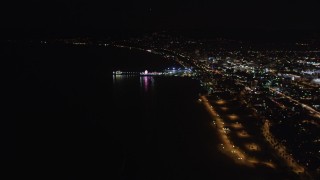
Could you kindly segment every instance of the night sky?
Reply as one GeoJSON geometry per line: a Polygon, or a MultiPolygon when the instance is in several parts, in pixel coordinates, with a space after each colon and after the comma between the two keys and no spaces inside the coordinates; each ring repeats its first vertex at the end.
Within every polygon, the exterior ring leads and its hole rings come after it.
{"type": "Polygon", "coordinates": [[[124,31],[129,31],[133,30],[140,31],[145,30],[149,31],[164,30],[188,30],[197,29],[214,30],[237,29],[291,29],[314,30],[320,29],[318,8],[320,4],[320,1],[290,0],[264,0],[260,1],[252,0],[220,0],[216,1],[204,0],[177,0],[173,1],[165,0],[158,1],[134,0],[100,1],[68,0],[54,0],[42,1],[38,0],[22,1],[12,0],[1,5],[1,23],[2,28],[9,31],[16,30],[35,31],[35,30],[52,33],[57,32],[90,32],[107,30],[124,31]]]}

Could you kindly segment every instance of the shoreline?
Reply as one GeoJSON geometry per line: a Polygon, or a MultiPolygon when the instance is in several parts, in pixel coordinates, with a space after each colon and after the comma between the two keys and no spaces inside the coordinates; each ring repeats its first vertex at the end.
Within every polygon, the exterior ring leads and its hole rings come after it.
{"type": "Polygon", "coordinates": [[[289,173],[281,164],[278,159],[273,157],[272,151],[268,156],[267,161],[265,155],[265,142],[262,142],[250,134],[250,129],[245,129],[245,124],[243,120],[244,115],[238,112],[231,114],[227,113],[229,108],[232,108],[233,104],[227,104],[235,99],[229,101],[222,98],[222,99],[214,101],[207,95],[203,95],[199,94],[199,101],[205,108],[210,115],[212,119],[212,126],[215,130],[219,136],[220,144],[218,148],[221,152],[229,157],[236,164],[247,167],[251,168],[255,168],[262,167],[264,172],[271,171],[275,173],[279,173],[284,174],[289,177],[295,176],[298,174],[289,173]]]}

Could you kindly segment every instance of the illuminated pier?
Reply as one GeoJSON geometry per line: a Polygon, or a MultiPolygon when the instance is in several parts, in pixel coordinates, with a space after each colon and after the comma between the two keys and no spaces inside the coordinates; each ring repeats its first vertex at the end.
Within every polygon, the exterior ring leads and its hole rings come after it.
{"type": "Polygon", "coordinates": [[[157,71],[150,72],[147,70],[146,70],[142,72],[124,71],[119,71],[121,70],[115,71],[113,71],[113,75],[127,75],[144,76],[193,76],[196,74],[190,69],[186,69],[188,68],[182,69],[181,68],[175,69],[176,68],[169,69],[169,68],[161,72],[157,72],[157,71]]]}

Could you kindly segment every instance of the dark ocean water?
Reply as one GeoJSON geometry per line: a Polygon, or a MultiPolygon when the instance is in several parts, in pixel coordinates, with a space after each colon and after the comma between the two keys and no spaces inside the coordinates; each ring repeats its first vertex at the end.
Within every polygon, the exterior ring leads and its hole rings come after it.
{"type": "Polygon", "coordinates": [[[28,44],[7,45],[4,56],[8,61],[8,90],[5,100],[8,110],[8,117],[3,120],[3,132],[1,158],[8,169],[8,174],[12,177],[20,176],[24,177],[72,179],[212,179],[220,177],[231,178],[268,179],[278,174],[235,165],[216,149],[218,142],[215,131],[210,125],[210,117],[203,107],[197,102],[200,86],[198,81],[189,78],[163,77],[113,76],[111,71],[120,69],[142,71],[146,69],[159,70],[175,65],[157,56],[142,52],[111,48],[89,47],[77,47],[57,45],[43,46],[28,44]]]}

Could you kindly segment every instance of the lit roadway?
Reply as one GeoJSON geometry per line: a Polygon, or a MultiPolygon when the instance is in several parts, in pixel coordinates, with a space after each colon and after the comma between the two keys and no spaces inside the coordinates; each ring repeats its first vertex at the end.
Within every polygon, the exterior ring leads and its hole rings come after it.
{"type": "Polygon", "coordinates": [[[305,168],[297,163],[291,155],[286,152],[286,150],[285,146],[284,146],[277,141],[271,133],[270,130],[271,123],[267,120],[265,120],[262,128],[263,134],[266,139],[272,146],[276,151],[278,155],[278,156],[282,157],[282,158],[287,165],[289,167],[297,174],[303,173],[305,172],[305,168]]]}
{"type": "MultiPolygon", "coordinates": [[[[158,56],[160,51],[167,54],[167,52],[165,51],[167,51],[175,55],[176,56],[181,56],[179,57],[184,58],[188,60],[189,60],[188,57],[184,56],[183,55],[167,49],[157,49],[151,50],[153,49],[148,49],[137,47],[121,45],[111,45],[119,48],[126,48],[132,50],[132,49],[136,50],[145,51],[149,53],[156,54],[158,54],[158,56]]],[[[182,66],[185,68],[189,68],[190,65],[186,65],[184,61],[181,61],[177,59],[178,60],[174,60],[177,62],[182,66]]],[[[200,70],[200,67],[193,63],[193,65],[198,67],[200,70]]],[[[105,46],[109,46],[109,44],[105,44],[105,46]]],[[[188,64],[191,62],[186,63],[188,64]]],[[[162,55],[164,54],[159,54],[161,55],[162,55]]]]}
{"type": "MultiPolygon", "coordinates": [[[[204,96],[200,96],[200,100],[213,118],[213,124],[216,125],[219,135],[220,139],[222,143],[219,148],[224,153],[233,159],[236,163],[248,166],[254,167],[254,166],[259,164],[260,165],[262,164],[268,167],[275,168],[275,165],[271,162],[265,161],[261,161],[255,158],[249,156],[238,147],[235,146],[230,139],[227,134],[225,130],[225,123],[223,119],[219,116],[215,110],[208,101],[208,99],[204,96]]],[[[259,148],[260,147],[255,144],[250,144],[246,145],[250,150],[258,150],[259,148]]],[[[239,133],[239,137],[242,138],[250,135],[248,135],[243,129],[243,131],[239,133]]],[[[239,124],[235,123],[234,126],[240,128],[242,128],[242,126],[239,122],[239,124]]],[[[235,115],[234,115],[229,118],[236,118],[235,115]]]]}
{"type": "Polygon", "coordinates": [[[278,94],[300,105],[304,108],[308,110],[309,110],[310,114],[311,113],[310,115],[317,118],[320,118],[320,112],[319,112],[315,110],[311,107],[303,103],[300,103],[300,102],[296,100],[291,98],[291,97],[284,94],[278,91],[273,88],[269,88],[269,90],[278,94]]]}

